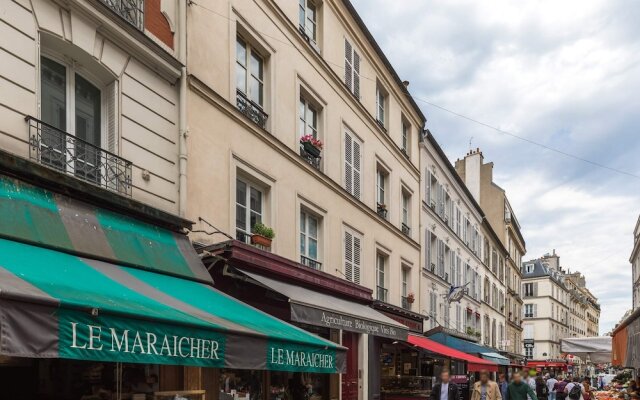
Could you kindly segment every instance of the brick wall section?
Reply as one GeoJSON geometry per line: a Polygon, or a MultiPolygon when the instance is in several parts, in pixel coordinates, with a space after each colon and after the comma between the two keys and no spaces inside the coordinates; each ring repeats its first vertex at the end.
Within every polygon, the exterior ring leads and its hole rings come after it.
{"type": "Polygon", "coordinates": [[[162,13],[160,4],[162,0],[145,0],[144,16],[145,20],[144,24],[146,30],[150,32],[169,47],[173,49],[174,47],[174,35],[171,31],[170,26],[164,15],[162,13]]]}

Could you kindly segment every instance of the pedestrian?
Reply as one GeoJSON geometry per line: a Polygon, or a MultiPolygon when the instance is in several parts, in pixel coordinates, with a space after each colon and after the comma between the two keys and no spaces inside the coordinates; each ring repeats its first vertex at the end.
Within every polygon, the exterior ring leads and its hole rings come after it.
{"type": "Polygon", "coordinates": [[[526,383],[523,381],[522,376],[520,372],[514,372],[513,377],[513,381],[509,384],[508,389],[508,400],[526,400],[529,396],[533,400],[538,400],[534,390],[526,383]]]}
{"type": "Polygon", "coordinates": [[[573,378],[573,381],[567,384],[564,390],[567,396],[567,400],[583,400],[583,388],[580,382],[580,380],[577,376],[573,378]]]}
{"type": "Polygon", "coordinates": [[[430,400],[459,400],[459,387],[454,383],[450,381],[450,374],[448,370],[444,369],[440,375],[440,382],[436,383],[433,387],[431,393],[430,400]]]}
{"type": "MultiPolygon", "coordinates": [[[[537,373],[535,370],[531,369],[526,380],[526,382],[531,389],[535,392],[536,390],[536,379],[537,373]]],[[[528,395],[528,400],[532,400],[533,399],[529,396],[528,395]]]]}
{"type": "Polygon", "coordinates": [[[565,389],[568,383],[570,383],[567,376],[563,377],[555,384],[554,388],[556,393],[556,400],[565,400],[566,396],[565,389]]]}
{"type": "Polygon", "coordinates": [[[536,385],[536,395],[538,399],[539,400],[548,400],[548,395],[549,393],[548,388],[545,381],[544,381],[542,377],[538,376],[535,381],[536,385]]]}
{"type": "Polygon", "coordinates": [[[498,383],[503,400],[508,400],[508,387],[509,383],[507,377],[505,373],[500,373],[499,376],[499,381],[498,383]]]}
{"type": "Polygon", "coordinates": [[[556,400],[556,394],[555,385],[559,381],[555,379],[555,374],[553,373],[552,372],[546,382],[547,387],[548,391],[548,399],[551,400],[556,400]]]}
{"type": "Polygon", "coordinates": [[[474,383],[471,396],[471,400],[502,400],[502,395],[500,389],[497,384],[489,379],[489,372],[486,370],[481,370],[479,374],[480,380],[474,383]]]}
{"type": "Polygon", "coordinates": [[[583,382],[583,399],[586,400],[591,400],[594,398],[593,393],[593,389],[591,385],[591,381],[589,378],[585,378],[583,382]]]}

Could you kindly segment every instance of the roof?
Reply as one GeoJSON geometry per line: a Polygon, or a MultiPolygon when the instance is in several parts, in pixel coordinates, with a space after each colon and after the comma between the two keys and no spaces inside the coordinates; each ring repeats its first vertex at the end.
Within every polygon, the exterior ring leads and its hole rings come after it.
{"type": "Polygon", "coordinates": [[[401,90],[406,96],[406,97],[416,112],[426,124],[427,119],[420,108],[415,101],[399,76],[382,50],[353,5],[349,0],[343,0],[343,3],[365,36],[370,45],[371,45],[380,59],[391,74],[401,90]]]}
{"type": "Polygon", "coordinates": [[[553,274],[548,267],[544,266],[541,261],[541,260],[537,259],[523,262],[521,267],[522,279],[543,278],[548,277],[560,285],[564,286],[563,282],[559,279],[562,274],[553,274]],[[534,263],[534,270],[528,274],[525,267],[525,266],[534,263]]]}

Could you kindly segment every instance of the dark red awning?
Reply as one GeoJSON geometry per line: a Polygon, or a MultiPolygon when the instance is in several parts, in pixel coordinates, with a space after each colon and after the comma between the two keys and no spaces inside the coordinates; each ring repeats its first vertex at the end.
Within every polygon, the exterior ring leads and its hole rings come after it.
{"type": "Polygon", "coordinates": [[[498,372],[498,365],[490,361],[480,358],[471,355],[455,349],[446,346],[424,337],[411,334],[408,337],[408,342],[423,349],[448,357],[467,362],[468,370],[472,372],[479,371],[484,369],[493,372],[498,372]]]}

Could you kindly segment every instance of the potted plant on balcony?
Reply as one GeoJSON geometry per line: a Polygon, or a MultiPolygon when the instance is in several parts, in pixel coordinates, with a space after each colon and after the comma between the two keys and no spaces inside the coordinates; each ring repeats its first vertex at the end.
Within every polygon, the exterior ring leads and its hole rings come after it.
{"type": "Polygon", "coordinates": [[[413,292],[408,293],[406,300],[407,299],[407,304],[413,304],[415,300],[415,296],[413,292]]]}
{"type": "Polygon", "coordinates": [[[475,333],[473,328],[471,327],[467,327],[466,330],[466,334],[470,336],[473,336],[474,334],[475,333]]]}
{"type": "Polygon", "coordinates": [[[251,244],[258,245],[266,247],[271,247],[272,240],[275,236],[273,229],[268,227],[262,223],[257,223],[252,227],[251,244]]]}
{"type": "Polygon", "coordinates": [[[304,150],[310,155],[316,158],[320,157],[323,145],[322,141],[321,141],[310,134],[301,137],[300,142],[304,150]]]}
{"type": "Polygon", "coordinates": [[[479,338],[481,337],[481,333],[480,331],[476,331],[475,334],[475,336],[479,338]]]}

